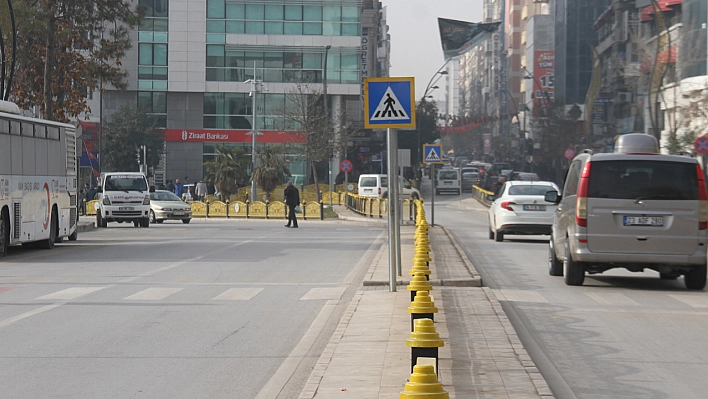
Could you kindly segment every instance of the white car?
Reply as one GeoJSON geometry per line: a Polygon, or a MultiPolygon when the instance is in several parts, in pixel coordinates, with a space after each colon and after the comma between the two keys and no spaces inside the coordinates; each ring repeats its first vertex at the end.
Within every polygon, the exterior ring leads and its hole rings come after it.
{"type": "Polygon", "coordinates": [[[557,205],[544,200],[545,193],[552,191],[558,191],[557,185],[551,182],[543,181],[507,181],[502,187],[497,196],[489,195],[488,200],[493,201],[488,211],[489,219],[489,238],[498,242],[503,241],[505,234],[531,235],[546,235],[550,234],[557,205]]]}
{"type": "Polygon", "coordinates": [[[159,190],[150,193],[150,210],[149,215],[150,223],[161,223],[165,220],[181,220],[184,224],[188,224],[192,217],[192,211],[190,205],[181,200],[177,195],[169,191],[163,190],[159,190]]]}

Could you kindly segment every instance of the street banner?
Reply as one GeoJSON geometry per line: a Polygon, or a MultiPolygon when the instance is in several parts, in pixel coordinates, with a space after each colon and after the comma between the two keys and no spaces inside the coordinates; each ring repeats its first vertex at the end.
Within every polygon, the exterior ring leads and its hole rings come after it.
{"type": "Polygon", "coordinates": [[[460,54],[460,50],[470,41],[474,39],[480,39],[484,37],[483,33],[488,32],[496,32],[500,24],[499,22],[487,23],[474,23],[463,21],[440,18],[438,18],[438,22],[441,42],[445,59],[454,57],[460,54]]]}
{"type": "Polygon", "coordinates": [[[534,116],[545,116],[545,109],[549,107],[551,101],[554,97],[554,67],[555,63],[554,56],[554,51],[550,50],[534,51],[534,56],[533,73],[535,90],[534,91],[534,116]]]}

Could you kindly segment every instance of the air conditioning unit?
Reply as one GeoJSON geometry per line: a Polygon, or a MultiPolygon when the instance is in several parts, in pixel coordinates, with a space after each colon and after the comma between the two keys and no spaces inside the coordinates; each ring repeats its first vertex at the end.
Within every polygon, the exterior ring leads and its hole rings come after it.
{"type": "Polygon", "coordinates": [[[616,100],[615,102],[619,103],[630,102],[631,100],[631,93],[629,92],[617,92],[616,95],[616,100]]]}

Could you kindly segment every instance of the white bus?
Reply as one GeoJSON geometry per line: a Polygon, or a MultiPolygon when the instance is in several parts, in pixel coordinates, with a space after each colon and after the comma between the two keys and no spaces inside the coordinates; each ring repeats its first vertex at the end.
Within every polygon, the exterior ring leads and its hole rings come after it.
{"type": "Polygon", "coordinates": [[[10,246],[23,244],[30,247],[35,246],[46,249],[50,249],[65,237],[72,241],[77,239],[77,200],[76,135],[74,125],[53,122],[29,117],[21,116],[19,108],[13,103],[0,101],[0,257],[6,255],[10,246]]]}

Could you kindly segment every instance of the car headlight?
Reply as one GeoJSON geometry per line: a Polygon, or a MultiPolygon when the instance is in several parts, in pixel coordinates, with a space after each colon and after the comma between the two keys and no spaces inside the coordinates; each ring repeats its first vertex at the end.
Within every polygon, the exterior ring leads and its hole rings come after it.
{"type": "Polygon", "coordinates": [[[105,195],[107,196],[104,196],[102,201],[104,205],[111,205],[111,202],[109,196],[105,195]]]}
{"type": "Polygon", "coordinates": [[[150,198],[149,196],[145,196],[144,200],[143,201],[143,205],[150,205],[150,198]]]}

